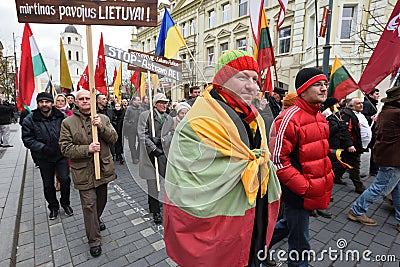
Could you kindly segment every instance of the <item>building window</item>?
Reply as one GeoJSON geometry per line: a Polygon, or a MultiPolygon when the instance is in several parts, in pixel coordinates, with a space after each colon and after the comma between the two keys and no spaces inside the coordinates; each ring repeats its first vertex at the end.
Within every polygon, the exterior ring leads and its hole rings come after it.
{"type": "Polygon", "coordinates": [[[79,73],[79,69],[77,67],[76,71],[76,75],[77,75],[81,74],[79,73]]]}
{"type": "Polygon", "coordinates": [[[149,39],[147,39],[147,51],[146,49],[147,52],[150,51],[151,45],[151,40],[149,39]]]}
{"type": "Polygon", "coordinates": [[[264,0],[264,8],[267,8],[268,6],[268,0],[264,0]]]}
{"type": "Polygon", "coordinates": [[[245,0],[239,0],[239,17],[241,17],[247,15],[247,2],[249,1],[245,0]]]}
{"type": "Polygon", "coordinates": [[[226,23],[229,22],[230,18],[230,4],[228,3],[223,5],[222,6],[222,23],[226,23]]]}
{"type": "Polygon", "coordinates": [[[354,14],[354,7],[343,7],[342,19],[341,30],[341,39],[350,39],[352,27],[353,26],[354,14]]]}
{"type": "Polygon", "coordinates": [[[188,35],[188,24],[187,22],[183,22],[182,25],[182,29],[183,37],[187,37],[188,35]]]}
{"type": "Polygon", "coordinates": [[[314,45],[315,40],[316,36],[315,31],[315,14],[312,14],[308,19],[308,27],[307,40],[306,45],[307,43],[307,47],[310,47],[314,45]]]}
{"type": "Polygon", "coordinates": [[[195,30],[194,21],[193,19],[191,20],[190,21],[190,27],[189,25],[190,31],[190,35],[194,35],[195,34],[195,30]]]}
{"type": "Polygon", "coordinates": [[[142,51],[146,50],[145,49],[145,42],[142,42],[142,51]]]}
{"type": "Polygon", "coordinates": [[[208,20],[209,28],[211,28],[215,27],[215,12],[216,11],[212,10],[208,12],[208,20]]]}
{"type": "Polygon", "coordinates": [[[157,36],[154,36],[153,39],[154,45],[154,49],[156,49],[157,43],[157,36]]]}
{"type": "Polygon", "coordinates": [[[76,55],[76,60],[79,61],[79,52],[77,50],[76,55]]]}
{"type": "Polygon", "coordinates": [[[224,43],[220,45],[220,47],[221,55],[225,53],[228,49],[228,43],[224,43]]]}
{"type": "Polygon", "coordinates": [[[241,38],[243,39],[238,39],[236,42],[237,45],[237,49],[240,50],[246,51],[246,38],[241,38]]]}
{"type": "Polygon", "coordinates": [[[72,60],[72,53],[69,49],[68,52],[68,60],[72,60]]]}
{"type": "Polygon", "coordinates": [[[278,37],[278,48],[279,54],[282,54],[289,53],[290,49],[291,28],[292,27],[287,27],[279,30],[278,37]]]}
{"type": "Polygon", "coordinates": [[[67,38],[68,44],[71,44],[71,37],[69,37],[67,38]]]}
{"type": "Polygon", "coordinates": [[[209,66],[213,65],[214,61],[214,47],[208,47],[207,50],[207,58],[208,66],[209,66]]]}

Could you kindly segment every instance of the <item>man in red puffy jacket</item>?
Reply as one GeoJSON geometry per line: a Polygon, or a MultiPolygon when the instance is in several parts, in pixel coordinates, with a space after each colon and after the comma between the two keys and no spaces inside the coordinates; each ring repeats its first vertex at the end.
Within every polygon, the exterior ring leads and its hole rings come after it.
{"type": "Polygon", "coordinates": [[[277,173],[282,189],[282,200],[285,205],[284,217],[277,222],[271,242],[271,247],[284,238],[288,236],[288,266],[308,266],[308,253],[302,253],[310,249],[309,236],[309,216],[312,210],[327,208],[331,197],[334,176],[330,160],[328,156],[329,150],[329,126],[323,115],[319,112],[320,106],[327,98],[327,77],[317,68],[304,68],[297,73],[295,84],[298,96],[295,100],[295,104],[279,115],[275,121],[274,128],[272,132],[270,148],[272,152],[272,159],[277,168],[277,173]]]}

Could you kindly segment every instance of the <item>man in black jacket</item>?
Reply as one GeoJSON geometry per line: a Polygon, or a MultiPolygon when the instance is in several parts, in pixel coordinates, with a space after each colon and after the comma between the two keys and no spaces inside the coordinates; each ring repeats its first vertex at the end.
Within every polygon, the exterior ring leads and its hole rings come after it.
{"type": "Polygon", "coordinates": [[[345,150],[343,154],[346,162],[354,168],[349,169],[349,175],[355,187],[355,191],[360,194],[366,189],[363,183],[360,178],[360,161],[361,155],[367,147],[371,139],[371,132],[368,126],[368,123],[365,117],[361,112],[363,108],[363,102],[358,98],[353,98],[349,102],[347,107],[341,110],[341,116],[343,120],[346,124],[348,130],[343,141],[343,147],[345,150]],[[369,133],[366,132],[369,130],[369,133]]]}
{"type": "Polygon", "coordinates": [[[22,139],[25,146],[31,150],[32,156],[36,161],[39,166],[44,188],[44,193],[50,212],[49,219],[53,220],[57,218],[59,211],[59,203],[56,196],[56,192],[54,184],[54,180],[55,170],[57,170],[61,188],[60,189],[61,194],[60,203],[64,210],[66,215],[73,216],[73,211],[70,205],[70,185],[71,181],[69,172],[68,159],[62,155],[58,142],[60,135],[61,124],[65,116],[64,114],[53,106],[54,100],[52,95],[46,92],[38,93],[36,100],[39,107],[31,112],[24,120],[22,124],[22,139]]]}
{"type": "Polygon", "coordinates": [[[371,150],[370,159],[370,163],[369,172],[370,176],[376,176],[377,173],[379,168],[374,162],[373,157],[373,147],[375,143],[376,139],[376,132],[375,123],[377,119],[377,107],[379,96],[379,90],[375,88],[374,90],[370,92],[364,100],[363,104],[363,108],[362,112],[368,121],[368,123],[371,127],[372,137],[371,141],[368,146],[371,150]]]}
{"type": "Polygon", "coordinates": [[[0,141],[2,141],[1,147],[8,148],[6,147],[11,147],[13,146],[9,143],[10,129],[11,119],[13,115],[14,108],[10,105],[5,104],[0,98],[0,141]]]}

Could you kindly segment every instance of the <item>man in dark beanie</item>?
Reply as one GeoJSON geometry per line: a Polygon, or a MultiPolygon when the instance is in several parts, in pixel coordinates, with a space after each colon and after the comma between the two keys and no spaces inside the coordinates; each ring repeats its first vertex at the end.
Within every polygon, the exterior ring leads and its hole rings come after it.
{"type": "Polygon", "coordinates": [[[38,93],[36,100],[38,108],[32,111],[24,120],[22,124],[22,139],[25,146],[31,150],[32,156],[39,167],[43,183],[44,193],[50,211],[49,218],[52,221],[58,217],[60,203],[67,216],[73,216],[73,211],[70,205],[70,176],[69,172],[68,159],[62,155],[58,142],[60,135],[61,124],[66,115],[53,106],[54,100],[52,95],[46,92],[38,93]],[[57,200],[54,177],[56,169],[57,170],[61,196],[60,202],[57,200]]]}
{"type": "Polygon", "coordinates": [[[273,93],[272,96],[269,96],[269,105],[273,114],[274,118],[275,118],[279,115],[282,110],[282,101],[286,94],[286,91],[282,88],[278,87],[274,87],[273,93]]]}
{"type": "Polygon", "coordinates": [[[320,105],[327,99],[327,77],[317,68],[304,68],[297,73],[295,85],[298,96],[295,100],[295,104],[284,111],[276,119],[271,134],[270,149],[272,153],[272,159],[275,164],[282,189],[282,200],[285,205],[284,217],[277,222],[271,242],[270,247],[288,236],[289,255],[299,255],[299,257],[288,259],[288,266],[308,266],[308,259],[306,251],[310,250],[309,233],[309,216],[312,210],[327,209],[331,196],[334,176],[329,156],[329,125],[320,111],[320,105]]]}

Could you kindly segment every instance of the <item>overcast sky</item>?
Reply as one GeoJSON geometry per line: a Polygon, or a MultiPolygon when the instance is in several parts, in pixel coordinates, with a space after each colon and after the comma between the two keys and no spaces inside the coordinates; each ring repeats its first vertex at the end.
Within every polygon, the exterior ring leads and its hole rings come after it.
{"type": "MultiPolygon", "coordinates": [[[[55,82],[58,83],[59,77],[59,41],[60,35],[64,30],[67,25],[63,24],[39,24],[31,23],[30,26],[40,51],[44,58],[45,63],[55,82]]],[[[20,59],[20,47],[24,24],[18,22],[17,17],[15,2],[14,0],[1,0],[0,9],[0,40],[3,44],[4,48],[3,52],[4,56],[8,56],[13,55],[13,41],[12,34],[15,33],[16,39],[16,46],[17,58],[20,59]]],[[[103,32],[104,43],[116,47],[126,50],[130,47],[131,26],[106,26],[92,25],[92,37],[94,58],[96,58],[100,37],[100,33],[103,32]]],[[[84,61],[87,62],[86,35],[86,27],[83,25],[74,25],[77,29],[78,33],[82,35],[82,44],[84,48],[84,61]]],[[[113,68],[119,64],[117,61],[107,58],[107,69],[113,68]]],[[[160,0],[157,2],[166,2],[160,0]]]]}

